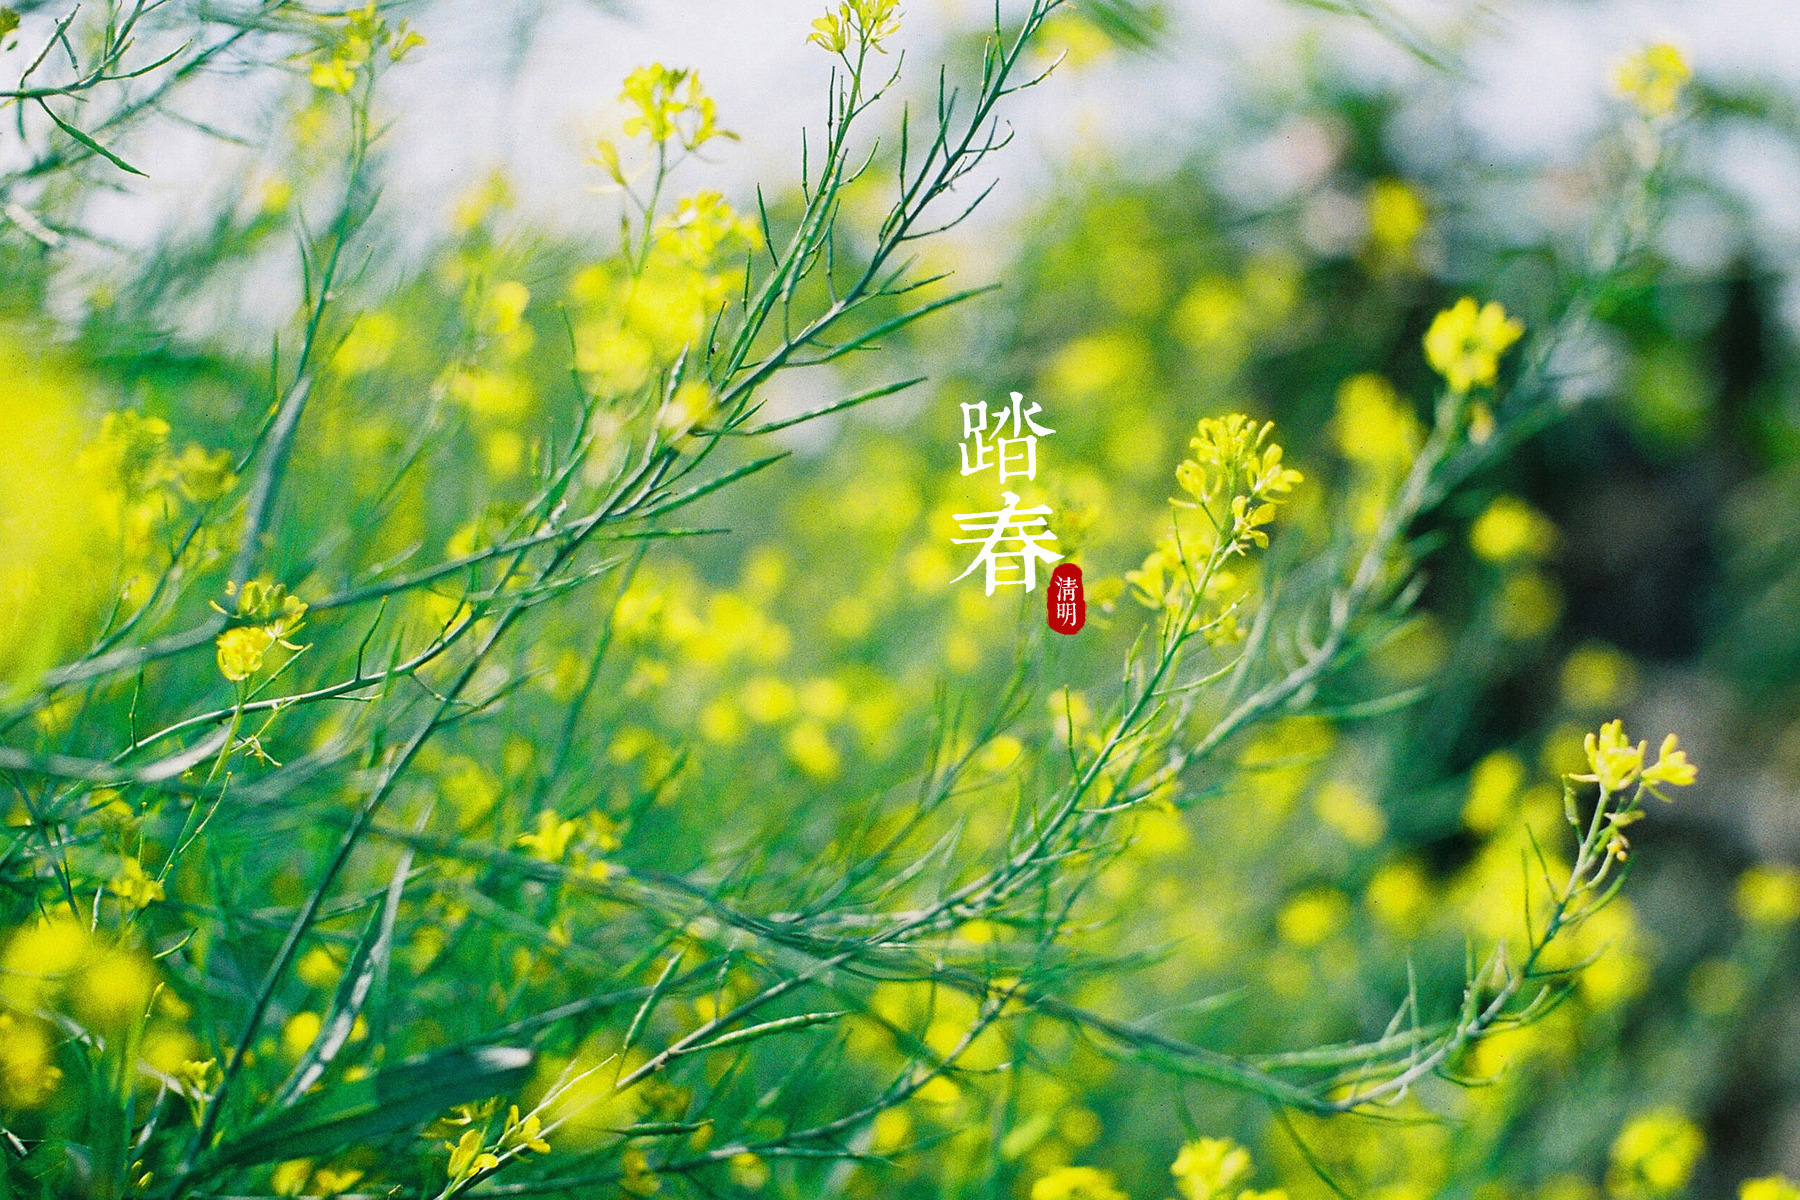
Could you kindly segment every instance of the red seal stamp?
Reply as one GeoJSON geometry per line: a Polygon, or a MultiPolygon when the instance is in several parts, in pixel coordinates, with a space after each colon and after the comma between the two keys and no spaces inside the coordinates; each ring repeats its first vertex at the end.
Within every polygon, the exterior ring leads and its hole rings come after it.
{"type": "Polygon", "coordinates": [[[1046,593],[1048,627],[1057,633],[1071,635],[1079,631],[1085,623],[1086,611],[1084,590],[1081,571],[1078,566],[1066,562],[1054,567],[1046,593]]]}

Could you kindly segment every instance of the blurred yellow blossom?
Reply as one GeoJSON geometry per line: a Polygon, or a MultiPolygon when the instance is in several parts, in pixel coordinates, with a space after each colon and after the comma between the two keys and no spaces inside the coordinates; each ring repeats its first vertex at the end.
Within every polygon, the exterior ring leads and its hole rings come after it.
{"type": "Polygon", "coordinates": [[[148,875],[137,857],[127,857],[121,861],[121,873],[113,878],[109,885],[110,890],[121,899],[128,908],[135,910],[142,909],[154,902],[164,899],[165,893],[162,882],[148,875]]]}
{"type": "Polygon", "coordinates": [[[1378,470],[1403,471],[1410,466],[1423,441],[1423,429],[1411,407],[1383,375],[1364,373],[1347,377],[1336,390],[1336,411],[1332,426],[1337,447],[1346,460],[1378,470]]]}
{"type": "Polygon", "coordinates": [[[1279,911],[1276,924],[1278,934],[1284,942],[1303,950],[1317,947],[1340,932],[1348,925],[1351,913],[1349,903],[1342,893],[1332,889],[1314,889],[1293,898],[1279,911]]]}
{"type": "Polygon", "coordinates": [[[289,1059],[296,1060],[302,1057],[315,1041],[323,1025],[322,1018],[318,1012],[303,1010],[292,1015],[283,1025],[280,1036],[282,1051],[289,1059]]]}
{"type": "Polygon", "coordinates": [[[1063,1166],[1033,1181],[1029,1200],[1130,1200],[1116,1185],[1116,1179],[1110,1172],[1086,1166],[1063,1166]]]}
{"type": "Polygon", "coordinates": [[[732,1156],[728,1162],[728,1170],[732,1181],[736,1186],[749,1191],[759,1191],[768,1184],[771,1172],[765,1160],[753,1153],[746,1151],[732,1156]]]}
{"type": "Polygon", "coordinates": [[[118,947],[97,948],[84,964],[73,992],[75,1008],[93,1024],[104,1029],[121,1029],[142,1018],[156,986],[155,972],[148,958],[135,951],[118,947]]]}
{"type": "Polygon", "coordinates": [[[1560,677],[1561,690],[1566,703],[1578,709],[1603,709],[1629,701],[1637,686],[1637,668],[1628,656],[1614,647],[1598,642],[1587,642],[1576,648],[1564,662],[1560,677]]]}
{"type": "Polygon", "coordinates": [[[1666,1108],[1639,1115],[1626,1123],[1612,1146],[1607,1180],[1608,1190],[1616,1197],[1647,1200],[1676,1195],[1686,1186],[1706,1146],[1701,1130],[1680,1111],[1666,1108]]]}
{"type": "Polygon", "coordinates": [[[1625,58],[1615,66],[1612,76],[1614,91],[1631,101],[1648,117],[1667,117],[1675,111],[1682,92],[1692,77],[1692,70],[1680,49],[1668,43],[1657,43],[1625,58]]]}
{"type": "Polygon", "coordinates": [[[1800,870],[1785,864],[1751,866],[1739,876],[1734,893],[1734,907],[1740,917],[1751,924],[1769,927],[1784,927],[1800,919],[1800,870]]]}
{"type": "Polygon", "coordinates": [[[1505,563],[1522,557],[1541,557],[1553,547],[1556,537],[1555,527],[1532,507],[1516,497],[1503,495],[1494,499],[1470,527],[1469,538],[1471,547],[1478,556],[1490,562],[1505,563]]]}
{"type": "Polygon", "coordinates": [[[1402,257],[1408,254],[1427,226],[1428,214],[1422,195],[1411,185],[1399,179],[1380,179],[1370,186],[1367,199],[1367,211],[1370,241],[1376,249],[1388,255],[1402,257]]]}
{"type": "Polygon", "coordinates": [[[1184,1200],[1209,1200],[1226,1195],[1228,1190],[1246,1176],[1252,1167],[1248,1151],[1230,1139],[1216,1138],[1202,1138],[1183,1144],[1169,1170],[1184,1200]]]}
{"type": "Polygon", "coordinates": [[[1800,1187],[1784,1176],[1771,1176],[1756,1179],[1746,1180],[1741,1183],[1738,1194],[1738,1200],[1800,1200],[1800,1187]]]}
{"type": "Polygon", "coordinates": [[[703,91],[696,72],[653,64],[633,71],[626,78],[620,98],[634,114],[623,124],[626,137],[646,136],[653,144],[674,141],[690,151],[719,136],[734,136],[716,126],[716,103],[703,91]]]}
{"type": "Polygon", "coordinates": [[[1518,321],[1508,318],[1503,307],[1495,300],[1479,306],[1473,298],[1465,297],[1436,315],[1423,339],[1428,364],[1445,378],[1452,392],[1465,393],[1474,387],[1491,385],[1497,377],[1499,357],[1522,336],[1524,326],[1518,321]]]}
{"type": "Polygon", "coordinates": [[[0,1010],[0,1109],[27,1109],[39,1107],[47,1101],[60,1081],[62,1072],[54,1063],[54,1047],[47,1027],[42,1021],[0,1010]]]}

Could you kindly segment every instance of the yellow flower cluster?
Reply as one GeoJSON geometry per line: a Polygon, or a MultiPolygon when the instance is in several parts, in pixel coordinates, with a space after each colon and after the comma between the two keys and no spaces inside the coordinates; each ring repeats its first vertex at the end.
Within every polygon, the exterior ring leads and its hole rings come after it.
{"type": "Polygon", "coordinates": [[[1679,49],[1667,43],[1657,43],[1625,58],[1614,67],[1612,82],[1616,93],[1631,101],[1646,116],[1652,118],[1667,117],[1675,111],[1683,91],[1692,78],[1692,69],[1679,49]]]}
{"type": "Polygon", "coordinates": [[[1667,735],[1661,744],[1655,764],[1646,765],[1647,742],[1640,741],[1634,745],[1627,739],[1620,719],[1605,723],[1597,734],[1589,733],[1584,740],[1584,749],[1590,770],[1586,773],[1574,774],[1571,778],[1585,782],[1597,783],[1608,794],[1624,791],[1636,783],[1656,794],[1659,786],[1689,786],[1697,780],[1697,769],[1677,747],[1677,737],[1673,734],[1667,735]]]}
{"type": "Polygon", "coordinates": [[[623,125],[626,137],[644,136],[652,143],[660,146],[672,142],[687,150],[693,150],[716,137],[733,135],[717,126],[715,101],[704,92],[695,71],[652,64],[633,71],[626,78],[620,99],[633,113],[623,125]]]}
{"type": "MultiPolygon", "coordinates": [[[[1288,1200],[1283,1189],[1260,1191],[1238,1187],[1254,1167],[1249,1152],[1238,1143],[1226,1138],[1201,1138],[1183,1144],[1169,1169],[1182,1200],[1288,1200]]],[[[1087,1166],[1061,1166],[1035,1179],[1030,1192],[1030,1200],[1128,1200],[1111,1172],[1087,1166]]]]}
{"type": "MultiPolygon", "coordinates": [[[[287,640],[302,627],[306,604],[286,591],[283,585],[251,580],[237,592],[237,618],[245,623],[226,630],[216,640],[217,665],[222,675],[231,682],[240,682],[261,671],[267,652],[278,645],[290,650],[301,648],[287,640]]],[[[236,585],[228,585],[227,594],[231,595],[236,585]]]]}
{"type": "Polygon", "coordinates": [[[1415,188],[1406,182],[1398,179],[1381,179],[1370,186],[1366,203],[1370,244],[1381,258],[1402,263],[1411,258],[1415,244],[1427,228],[1429,215],[1423,198],[1415,188]]]}
{"type": "Polygon", "coordinates": [[[47,1102],[62,1076],[56,1062],[57,1037],[51,1015],[63,1013],[97,1031],[112,1032],[127,1028],[144,1018],[156,984],[154,968],[142,954],[97,937],[83,923],[67,915],[43,917],[11,933],[0,953],[0,1108],[32,1108],[47,1102]]]}
{"type": "Polygon", "coordinates": [[[121,874],[113,879],[109,885],[110,890],[121,899],[129,909],[140,910],[165,897],[164,886],[160,879],[152,877],[145,871],[140,860],[135,857],[126,857],[122,863],[121,874]]]}
{"type": "Polygon", "coordinates": [[[1444,377],[1452,392],[1462,394],[1475,387],[1492,385],[1496,379],[1500,356],[1522,336],[1523,324],[1508,317],[1503,307],[1495,300],[1479,306],[1473,298],[1464,297],[1451,307],[1437,314],[1424,337],[1424,347],[1429,365],[1444,377]]]}
{"type": "Polygon", "coordinates": [[[424,43],[422,36],[408,28],[405,21],[392,30],[379,14],[375,0],[364,7],[330,19],[343,22],[311,65],[308,76],[313,86],[325,91],[348,93],[355,86],[360,73],[371,65],[376,50],[386,47],[389,61],[399,62],[414,48],[424,43]]]}
{"type": "Polygon", "coordinates": [[[1035,1180],[1030,1191],[1030,1200],[1130,1200],[1116,1185],[1116,1178],[1109,1172],[1088,1166],[1066,1166],[1057,1169],[1035,1180]]]}
{"type": "Polygon", "coordinates": [[[900,25],[897,0],[843,0],[838,6],[813,22],[813,31],[806,40],[835,54],[845,55],[851,47],[865,47],[885,53],[882,43],[885,39],[897,33],[900,25]]]}
{"type": "Polygon", "coordinates": [[[1659,1109],[1633,1118],[1622,1128],[1611,1149],[1607,1181],[1608,1192],[1622,1200],[1655,1200],[1680,1194],[1689,1181],[1706,1145],[1702,1131],[1683,1114],[1673,1109],[1659,1109]]]}
{"type": "Polygon", "coordinates": [[[1273,519],[1278,504],[1305,477],[1298,471],[1282,465],[1283,447],[1267,441],[1274,428],[1272,422],[1258,423],[1241,413],[1218,418],[1203,418],[1189,444],[1195,455],[1179,464],[1176,474],[1178,484],[1194,499],[1190,507],[1199,507],[1211,520],[1228,553],[1244,551],[1250,545],[1266,547],[1269,543],[1264,527],[1273,519]],[[1215,513],[1212,506],[1216,500],[1228,498],[1228,512],[1215,513]]]}
{"type": "MultiPolygon", "coordinates": [[[[638,389],[700,338],[731,287],[717,265],[729,252],[752,245],[754,227],[715,192],[702,192],[679,202],[673,214],[658,220],[644,261],[597,263],[578,272],[568,287],[574,318],[575,364],[593,388],[605,395],[624,395],[638,389]]],[[[698,417],[711,409],[712,395],[697,383],[682,395],[681,407],[698,417]]]]}
{"type": "Polygon", "coordinates": [[[1771,1176],[1762,1178],[1743,1181],[1739,1190],[1739,1200],[1800,1200],[1800,1186],[1783,1176],[1771,1176]]]}
{"type": "Polygon", "coordinates": [[[604,878],[610,870],[603,856],[618,849],[621,844],[619,824],[597,809],[574,819],[564,819],[551,809],[538,813],[534,829],[518,835],[514,844],[526,850],[534,858],[547,863],[569,863],[572,869],[596,878],[604,878]]]}
{"type": "Polygon", "coordinates": [[[1184,1200],[1210,1200],[1227,1195],[1230,1189],[1250,1172],[1252,1164],[1247,1150],[1228,1139],[1203,1138],[1183,1144],[1169,1170],[1184,1200]]]}

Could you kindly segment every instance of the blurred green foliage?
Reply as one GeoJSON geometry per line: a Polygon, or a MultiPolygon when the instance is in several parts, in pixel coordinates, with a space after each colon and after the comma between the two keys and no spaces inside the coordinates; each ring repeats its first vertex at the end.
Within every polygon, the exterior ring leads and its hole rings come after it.
{"type": "MultiPolygon", "coordinates": [[[[66,83],[16,102],[24,166],[0,175],[0,442],[0,773],[8,815],[0,879],[0,1175],[10,1193],[77,1196],[578,1194],[1112,1197],[1658,1197],[1722,1195],[1777,1169],[1800,1084],[1781,1040],[1800,887],[1782,824],[1800,762],[1795,353],[1776,313],[1782,278],[1751,254],[1699,271],[1666,254],[1666,214],[1732,200],[1688,158],[1733,122],[1795,138],[1792,106],[1685,77],[1662,51],[1643,58],[1583,161],[1512,176],[1468,154],[1397,156],[1402,97],[1310,62],[1294,87],[1241,81],[1225,137],[1148,180],[1120,153],[1087,154],[1004,226],[961,222],[1036,71],[1105,71],[1168,35],[1143,6],[1033,4],[1022,23],[943,48],[961,87],[916,95],[900,139],[892,4],[851,0],[812,31],[841,65],[799,189],[732,205],[693,185],[692,152],[730,127],[691,72],[650,66],[625,81],[623,136],[594,150],[625,219],[604,250],[534,228],[499,175],[469,190],[420,262],[385,257],[397,220],[378,205],[381,76],[428,48],[382,7],[328,14],[281,2],[226,16],[118,6],[63,29],[33,8],[17,35],[68,39],[66,83]],[[92,195],[153,162],[114,143],[157,111],[137,91],[195,77],[229,47],[280,78],[288,158],[144,256],[73,257],[92,195]],[[962,407],[1015,391],[1043,407],[1039,479],[1021,487],[1089,577],[1090,627],[1072,640],[1045,632],[1041,596],[985,596],[951,534],[994,490],[957,472],[962,407]],[[1582,737],[1612,718],[1692,744],[1709,800],[1637,809],[1638,781],[1683,784],[1672,745],[1644,757],[1582,737]],[[235,307],[279,278],[298,303],[270,354],[246,353],[235,307]],[[1284,188],[1245,187],[1246,147],[1304,159],[1284,188]],[[1270,419],[1286,466],[1235,441],[1270,419]],[[176,59],[137,46],[206,18],[176,59]],[[1555,220],[1514,219],[1543,190],[1555,220]]],[[[1388,33],[1441,64],[1384,6],[1331,5],[1388,33]]]]}

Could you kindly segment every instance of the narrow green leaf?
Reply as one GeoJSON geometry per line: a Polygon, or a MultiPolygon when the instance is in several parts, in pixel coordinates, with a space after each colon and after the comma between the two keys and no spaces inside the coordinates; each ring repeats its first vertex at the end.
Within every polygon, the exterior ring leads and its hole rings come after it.
{"type": "Polygon", "coordinates": [[[837,1020],[847,1014],[840,1011],[825,1011],[778,1019],[766,1022],[726,1034],[702,1045],[696,1050],[713,1050],[754,1040],[766,1036],[803,1029],[837,1020]]]}
{"type": "Polygon", "coordinates": [[[407,874],[411,871],[412,855],[410,847],[403,852],[383,903],[372,915],[350,959],[333,1000],[332,1007],[319,1032],[276,1097],[276,1106],[287,1107],[301,1098],[320,1078],[350,1037],[377,975],[384,967],[391,948],[394,925],[407,874]]]}
{"type": "Polygon", "coordinates": [[[62,130],[88,149],[98,154],[122,170],[143,177],[147,177],[146,173],[136,168],[102,145],[80,129],[58,116],[47,104],[40,101],[40,106],[62,130]]]}
{"type": "Polygon", "coordinates": [[[224,1168],[328,1154],[397,1130],[425,1123],[451,1106],[514,1092],[529,1079],[534,1063],[533,1051],[518,1047],[458,1047],[423,1055],[356,1081],[343,1083],[308,1097],[222,1140],[200,1166],[204,1174],[224,1168]]]}
{"type": "Polygon", "coordinates": [[[787,451],[761,458],[725,473],[672,498],[637,516],[644,519],[654,518],[698,500],[709,494],[757,472],[787,457],[787,451]]]}
{"type": "Polygon", "coordinates": [[[758,436],[803,423],[908,389],[923,381],[925,377],[921,376],[871,389],[832,403],[785,418],[764,423],[745,430],[730,430],[724,431],[743,436],[758,436]]]}

